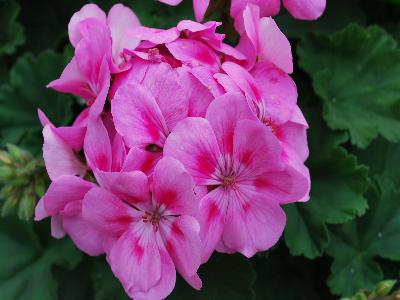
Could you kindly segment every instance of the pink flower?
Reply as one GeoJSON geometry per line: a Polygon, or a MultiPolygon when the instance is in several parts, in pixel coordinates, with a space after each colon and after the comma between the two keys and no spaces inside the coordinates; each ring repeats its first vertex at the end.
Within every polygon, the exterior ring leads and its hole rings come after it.
{"type": "Polygon", "coordinates": [[[247,61],[245,65],[247,69],[251,69],[257,61],[261,62],[266,61],[275,65],[276,67],[289,74],[293,72],[293,65],[291,47],[289,42],[285,35],[280,30],[274,20],[266,17],[260,18],[260,11],[258,6],[252,5],[248,5],[243,12],[244,26],[244,31],[241,37],[240,42],[237,48],[240,51],[247,57],[247,61]]]}
{"type": "Polygon", "coordinates": [[[189,20],[185,20],[178,23],[177,27],[174,27],[167,30],[156,29],[144,27],[137,27],[131,30],[131,35],[143,41],[141,45],[131,54],[135,54],[142,58],[147,59],[154,58],[154,55],[144,56],[142,53],[154,52],[154,48],[159,50],[159,59],[166,61],[170,55],[179,63],[194,69],[201,66],[209,68],[211,70],[218,70],[220,65],[220,57],[225,56],[240,60],[246,59],[240,52],[223,42],[225,35],[216,33],[216,29],[222,23],[212,21],[202,24],[189,20]]]}
{"type": "Polygon", "coordinates": [[[181,161],[198,185],[207,187],[209,191],[201,200],[198,217],[201,227],[200,234],[203,244],[202,262],[207,261],[213,250],[230,253],[237,251],[249,257],[274,245],[282,233],[285,222],[285,215],[279,204],[297,201],[307,193],[307,179],[298,171],[283,160],[281,145],[272,132],[258,121],[250,110],[242,94],[229,93],[211,102],[205,118],[187,118],[179,123],[167,139],[164,149],[164,153],[181,161]]]}
{"type": "MultiPolygon", "coordinates": [[[[165,140],[178,121],[187,117],[189,108],[189,99],[187,96],[187,90],[183,87],[182,82],[177,71],[173,69],[166,63],[152,63],[139,61],[135,68],[123,78],[115,94],[111,104],[111,109],[114,120],[116,130],[124,139],[127,145],[135,151],[136,155],[137,165],[140,165],[139,169],[150,174],[156,162],[161,158],[165,140]]],[[[198,105],[203,106],[200,101],[211,101],[206,99],[192,103],[193,106],[198,105]]],[[[198,109],[192,107],[193,111],[198,109]]]]}
{"type": "MultiPolygon", "coordinates": [[[[202,21],[210,2],[210,0],[193,0],[193,5],[195,17],[197,21],[202,21]]],[[[181,0],[158,0],[161,2],[165,3],[169,5],[173,5],[174,6],[179,4],[183,1],[181,0]]]]}
{"type": "Polygon", "coordinates": [[[179,162],[171,158],[162,158],[155,167],[151,192],[145,188],[146,196],[132,200],[116,196],[101,188],[95,188],[86,194],[83,204],[83,216],[106,235],[112,236],[115,241],[107,252],[107,259],[114,273],[122,283],[128,295],[136,299],[162,299],[171,293],[174,287],[176,276],[175,269],[196,289],[201,288],[201,281],[196,273],[200,263],[201,242],[199,236],[199,224],[191,215],[197,213],[198,203],[194,193],[194,183],[191,177],[179,162]]]}
{"type": "Polygon", "coordinates": [[[308,193],[310,189],[310,177],[308,169],[303,165],[308,156],[307,133],[308,125],[300,109],[296,104],[297,100],[297,89],[295,84],[288,74],[280,70],[270,63],[266,62],[257,63],[251,72],[251,74],[243,68],[235,63],[228,62],[223,64],[223,68],[226,72],[228,76],[223,78],[222,83],[227,91],[240,91],[244,93],[250,108],[260,122],[270,128],[279,141],[282,147],[283,159],[289,164],[303,174],[307,181],[308,191],[300,201],[307,201],[309,197],[308,193]]]}
{"type": "Polygon", "coordinates": [[[141,25],[134,13],[126,7],[120,4],[114,5],[106,18],[105,13],[95,4],[86,5],[72,17],[68,27],[69,36],[71,43],[75,48],[75,55],[62,73],[60,78],[51,82],[48,86],[58,91],[66,93],[71,93],[81,97],[88,101],[88,105],[91,106],[90,116],[96,118],[102,111],[107,95],[110,83],[110,73],[117,73],[125,70],[129,67],[123,55],[124,48],[134,49],[140,42],[134,38],[129,36],[128,29],[141,25]]]}
{"type": "Polygon", "coordinates": [[[38,221],[51,216],[51,224],[52,236],[56,238],[61,238],[67,233],[74,242],[77,247],[86,253],[93,256],[98,255],[104,252],[103,247],[103,239],[100,233],[89,223],[82,217],[82,201],[86,193],[95,186],[94,184],[86,181],[78,177],[72,176],[61,176],[52,182],[48,190],[38,203],[35,210],[35,220],[38,221]]]}
{"type": "Polygon", "coordinates": [[[62,127],[56,127],[52,124],[41,110],[38,111],[40,121],[44,127],[43,132],[44,143],[43,146],[43,156],[47,172],[51,180],[55,180],[59,177],[65,175],[77,175],[82,176],[87,172],[87,167],[78,159],[77,154],[83,147],[83,142],[86,131],[86,123],[87,111],[83,111],[78,117],[72,126],[62,127]]]}
{"type": "MultiPolygon", "coordinates": [[[[283,0],[283,4],[293,17],[303,20],[314,20],[320,17],[325,10],[326,0],[283,0]]],[[[260,6],[262,16],[274,16],[278,14],[280,10],[280,0],[232,0],[230,12],[233,19],[240,19],[243,11],[247,4],[252,4],[260,6]]],[[[195,16],[197,21],[202,21],[209,5],[210,0],[193,0],[195,16]]],[[[181,0],[158,0],[161,2],[171,5],[177,5],[183,1],[181,0]]]]}
{"type": "MultiPolygon", "coordinates": [[[[280,0],[232,0],[231,8],[230,13],[233,19],[235,19],[235,28],[241,33],[243,29],[243,23],[242,14],[247,5],[255,5],[259,7],[261,16],[264,17],[274,16],[278,14],[280,10],[280,0]]],[[[283,4],[290,14],[297,19],[306,20],[314,20],[319,18],[323,13],[325,9],[326,5],[326,0],[283,0],[283,4]]]]}

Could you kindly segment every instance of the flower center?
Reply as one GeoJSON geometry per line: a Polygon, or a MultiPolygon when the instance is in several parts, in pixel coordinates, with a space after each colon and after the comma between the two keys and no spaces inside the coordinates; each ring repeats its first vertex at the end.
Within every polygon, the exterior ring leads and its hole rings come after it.
{"type": "Polygon", "coordinates": [[[272,133],[276,135],[277,131],[277,127],[276,126],[272,121],[271,119],[266,119],[264,120],[263,121],[263,122],[266,126],[271,128],[272,132],[272,133]]]}
{"type": "Polygon", "coordinates": [[[222,186],[225,187],[231,187],[235,185],[236,184],[236,180],[235,177],[229,176],[224,176],[222,180],[222,186]]]}
{"type": "Polygon", "coordinates": [[[142,217],[142,221],[145,223],[149,223],[154,227],[154,231],[158,231],[160,224],[159,224],[162,217],[162,216],[158,210],[157,208],[156,210],[151,213],[146,211],[142,217]]]}

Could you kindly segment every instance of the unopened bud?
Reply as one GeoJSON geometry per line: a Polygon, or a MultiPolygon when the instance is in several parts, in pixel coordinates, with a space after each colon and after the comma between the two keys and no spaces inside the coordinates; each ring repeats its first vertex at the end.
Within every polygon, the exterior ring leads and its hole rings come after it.
{"type": "Polygon", "coordinates": [[[33,214],[36,202],[35,196],[31,193],[30,189],[27,189],[24,194],[20,202],[18,210],[18,215],[20,219],[27,220],[31,219],[31,218],[33,214]]]}
{"type": "Polygon", "coordinates": [[[388,295],[393,288],[397,281],[395,280],[387,280],[380,282],[376,287],[374,293],[376,296],[377,297],[382,297],[388,295]]]}
{"type": "Polygon", "coordinates": [[[13,178],[15,175],[14,169],[9,166],[0,166],[0,182],[4,182],[9,180],[13,178]]]}
{"type": "Polygon", "coordinates": [[[351,299],[354,300],[366,300],[368,299],[366,294],[364,293],[366,292],[359,292],[351,299]]]}
{"type": "Polygon", "coordinates": [[[23,150],[16,146],[11,144],[7,144],[7,148],[10,155],[13,161],[16,161],[17,163],[21,163],[32,158],[30,154],[26,151],[23,150]]]}
{"type": "Polygon", "coordinates": [[[13,195],[12,195],[8,197],[4,203],[1,210],[1,214],[3,217],[11,214],[15,209],[18,203],[18,198],[13,195]]]}

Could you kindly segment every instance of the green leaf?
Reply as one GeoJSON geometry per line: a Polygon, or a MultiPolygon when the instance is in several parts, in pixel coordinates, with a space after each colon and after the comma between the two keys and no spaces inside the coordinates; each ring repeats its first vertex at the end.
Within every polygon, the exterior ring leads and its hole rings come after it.
{"type": "Polygon", "coordinates": [[[104,259],[95,262],[92,272],[92,278],[95,295],[95,300],[128,300],[129,298],[126,294],[121,284],[118,280],[113,274],[109,266],[104,259]]]}
{"type": "Polygon", "coordinates": [[[312,78],[315,91],[323,100],[324,107],[323,115],[330,128],[349,130],[351,142],[359,147],[364,148],[375,138],[380,134],[387,139],[394,142],[400,141],[400,64],[396,63],[400,60],[400,51],[397,47],[395,40],[383,30],[375,25],[366,29],[356,25],[349,25],[345,30],[330,35],[322,34],[311,34],[303,38],[298,49],[298,54],[300,58],[300,65],[312,78]]]}
{"type": "Polygon", "coordinates": [[[37,153],[41,146],[41,125],[37,116],[37,109],[41,108],[55,125],[64,125],[71,121],[71,113],[72,97],[47,89],[46,86],[50,81],[57,78],[67,63],[63,56],[47,50],[36,57],[31,54],[26,54],[19,59],[11,70],[9,83],[0,86],[0,145],[7,143],[19,144],[37,153]]]}
{"type": "Polygon", "coordinates": [[[308,32],[323,32],[330,33],[341,29],[353,22],[361,25],[365,25],[366,19],[365,14],[359,6],[359,0],[336,0],[334,1],[327,1],[327,5],[323,14],[319,19],[312,21],[295,19],[286,11],[276,17],[278,25],[289,38],[299,38],[308,32]],[[341,18],[337,18],[339,14],[341,18]]]}
{"type": "Polygon", "coordinates": [[[168,299],[197,299],[218,300],[223,299],[242,300],[252,299],[253,295],[252,285],[255,279],[255,273],[248,259],[238,255],[228,255],[214,254],[210,260],[210,261],[201,267],[199,274],[203,282],[203,286],[200,292],[196,291],[185,282],[182,280],[178,280],[174,291],[168,299]]]}
{"type": "Polygon", "coordinates": [[[359,165],[355,156],[347,152],[340,144],[347,142],[347,134],[329,131],[320,116],[320,109],[316,107],[305,110],[310,127],[309,132],[309,140],[310,158],[307,163],[310,169],[312,181],[310,200],[306,203],[298,203],[287,206],[286,211],[288,215],[287,225],[285,231],[285,241],[293,255],[303,255],[311,259],[322,255],[323,251],[328,244],[329,240],[326,224],[341,224],[363,214],[367,207],[367,201],[363,195],[368,187],[368,168],[363,165],[359,165]]]}
{"type": "Polygon", "coordinates": [[[94,299],[92,286],[91,281],[91,260],[92,258],[88,256],[84,256],[82,261],[75,268],[71,270],[67,268],[59,266],[53,266],[52,271],[56,280],[58,284],[58,295],[57,299],[62,300],[83,300],[94,299]]]}
{"type": "Polygon", "coordinates": [[[397,248],[400,243],[400,192],[388,177],[380,177],[368,194],[370,208],[363,218],[336,228],[332,228],[332,237],[330,246],[327,250],[328,254],[335,258],[328,283],[333,293],[348,296],[363,288],[371,289],[377,282],[383,279],[383,275],[380,265],[373,259],[377,256],[393,260],[400,260],[400,253],[397,248]]]}
{"type": "Polygon", "coordinates": [[[378,138],[371,143],[366,149],[356,149],[355,153],[362,163],[367,164],[370,168],[370,173],[376,175],[383,175],[385,174],[394,180],[394,183],[400,186],[400,169],[398,163],[400,160],[400,144],[391,143],[387,141],[382,138],[378,138]]]}
{"type": "Polygon", "coordinates": [[[20,10],[19,4],[14,1],[1,1],[0,4],[0,56],[3,54],[13,54],[18,46],[23,44],[25,40],[23,27],[16,20],[20,10]]]}
{"type": "Polygon", "coordinates": [[[287,222],[285,230],[285,243],[290,249],[291,254],[296,256],[303,255],[308,258],[313,259],[322,255],[323,251],[329,243],[329,237],[327,228],[325,223],[317,217],[307,208],[307,205],[292,204],[285,207],[285,211],[287,215],[287,222]]]}
{"type": "Polygon", "coordinates": [[[256,273],[256,280],[254,286],[255,297],[252,299],[257,300],[271,299],[276,300],[314,300],[323,299],[316,293],[316,281],[312,278],[313,274],[308,261],[304,260],[295,262],[290,256],[281,254],[285,252],[280,247],[279,251],[273,251],[267,259],[258,259],[254,261],[254,266],[256,273]]]}
{"type": "Polygon", "coordinates": [[[54,265],[64,265],[71,268],[75,266],[81,258],[81,254],[73,245],[71,241],[67,239],[59,240],[53,240],[45,249],[34,232],[30,223],[23,222],[8,218],[1,218],[0,223],[0,287],[2,300],[48,300],[56,299],[57,284],[52,275],[51,268],[54,265]]]}

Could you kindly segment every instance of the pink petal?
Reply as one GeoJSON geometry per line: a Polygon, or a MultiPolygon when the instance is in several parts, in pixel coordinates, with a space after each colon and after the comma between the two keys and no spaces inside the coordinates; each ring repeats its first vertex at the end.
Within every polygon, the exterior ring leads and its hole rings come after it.
{"type": "Polygon", "coordinates": [[[213,129],[221,150],[223,154],[229,154],[231,157],[233,153],[233,138],[234,132],[237,122],[244,119],[253,120],[258,120],[249,109],[246,99],[242,94],[236,93],[227,93],[225,95],[215,99],[210,105],[207,111],[206,117],[213,129]]]}
{"type": "Polygon", "coordinates": [[[232,0],[230,11],[231,17],[235,18],[244,11],[245,7],[250,4],[256,5],[260,7],[261,12],[261,16],[271,16],[275,15],[279,12],[280,8],[280,1],[278,0],[232,0]]]}
{"type": "Polygon", "coordinates": [[[259,38],[259,26],[260,14],[260,10],[259,6],[254,5],[250,4],[251,5],[247,5],[243,12],[243,16],[244,26],[246,33],[247,36],[253,45],[257,53],[258,53],[260,45],[259,38]]]}
{"type": "Polygon", "coordinates": [[[285,7],[290,13],[294,17],[298,19],[305,20],[314,20],[320,17],[324,11],[326,6],[326,0],[282,0],[285,7]]]}
{"type": "Polygon", "coordinates": [[[100,117],[98,120],[89,122],[85,138],[84,145],[84,150],[87,162],[90,168],[94,170],[110,171],[112,164],[112,152],[109,135],[100,117]]]}
{"type": "Polygon", "coordinates": [[[260,14],[262,17],[267,16],[274,16],[278,14],[280,9],[280,0],[232,0],[230,15],[235,19],[234,25],[236,29],[241,34],[244,30],[243,12],[247,6],[254,6],[252,7],[258,6],[260,10],[260,14]]]}
{"type": "Polygon", "coordinates": [[[217,188],[209,193],[201,200],[200,205],[199,211],[197,216],[200,226],[200,236],[203,246],[201,263],[207,262],[209,258],[218,244],[221,238],[225,222],[226,206],[227,203],[226,194],[222,188],[217,188]]]}
{"type": "Polygon", "coordinates": [[[75,126],[69,126],[67,127],[61,127],[53,128],[53,131],[69,146],[75,151],[79,151],[82,150],[84,139],[86,133],[86,129],[85,127],[75,126]]]}
{"type": "Polygon", "coordinates": [[[130,294],[137,292],[147,292],[160,281],[162,273],[163,262],[157,244],[153,228],[145,227],[143,222],[138,222],[131,228],[122,235],[112,248],[107,258],[116,277],[120,280],[126,291],[130,294]]]}
{"type": "Polygon", "coordinates": [[[150,152],[136,147],[132,147],[129,151],[121,171],[125,172],[134,171],[138,170],[143,172],[148,175],[152,174],[155,166],[158,161],[162,158],[162,153],[154,152],[150,152]]]}
{"type": "Polygon", "coordinates": [[[244,67],[248,70],[252,69],[257,59],[258,54],[256,50],[255,46],[248,36],[244,33],[241,37],[239,41],[239,43],[236,47],[236,49],[242,53],[247,59],[246,61],[241,63],[244,67]]]}
{"type": "Polygon", "coordinates": [[[76,12],[72,17],[68,25],[68,31],[69,37],[71,44],[75,47],[82,37],[82,36],[78,29],[78,24],[83,21],[90,18],[98,19],[100,21],[105,24],[106,22],[106,14],[95,4],[87,4],[82,7],[80,11],[76,12]]]}
{"type": "Polygon", "coordinates": [[[142,213],[132,208],[114,195],[106,190],[101,188],[92,188],[85,196],[82,203],[82,215],[85,220],[87,220],[97,228],[106,234],[110,234],[118,238],[131,226],[133,222],[140,220],[142,213]]]}
{"type": "Polygon", "coordinates": [[[255,191],[267,199],[280,203],[288,203],[298,201],[306,196],[309,190],[309,179],[306,173],[301,169],[286,163],[281,154],[281,146],[274,134],[259,122],[244,120],[238,122],[234,135],[234,169],[237,170],[237,181],[255,191]]]}
{"type": "Polygon", "coordinates": [[[166,30],[140,26],[130,30],[131,36],[137,39],[139,39],[143,41],[148,41],[157,45],[162,44],[169,43],[174,41],[179,38],[180,33],[177,29],[176,27],[171,28],[166,30]]]}
{"type": "Polygon", "coordinates": [[[178,39],[170,43],[166,44],[166,46],[173,56],[184,64],[192,67],[203,66],[207,66],[213,70],[218,71],[219,67],[219,59],[216,53],[209,47],[203,43],[199,41],[186,39],[178,39]]]}
{"type": "Polygon", "coordinates": [[[216,73],[215,75],[214,73],[214,77],[223,88],[224,88],[226,92],[241,93],[242,91],[235,83],[227,74],[220,73],[216,73]]]}
{"type": "Polygon", "coordinates": [[[218,46],[211,44],[210,45],[212,48],[228,56],[237,60],[245,60],[246,58],[246,56],[244,55],[238,50],[229,45],[224,43],[220,43],[218,46]]]}
{"type": "Polygon", "coordinates": [[[149,194],[148,184],[148,180],[147,176],[143,173],[139,171],[127,172],[109,172],[95,171],[95,176],[99,185],[104,188],[111,192],[119,198],[134,205],[141,202],[148,200],[149,194]]]}
{"type": "Polygon", "coordinates": [[[199,203],[197,198],[195,197],[194,190],[195,185],[191,176],[180,162],[173,158],[169,157],[164,157],[156,164],[154,171],[152,188],[153,194],[153,201],[165,207],[169,214],[174,215],[188,214],[191,215],[197,213],[199,203]]]}
{"type": "Polygon", "coordinates": [[[44,207],[48,214],[52,216],[56,215],[63,211],[67,204],[77,201],[81,201],[89,190],[95,185],[78,177],[74,176],[61,176],[56,180],[51,183],[47,191],[43,197],[44,207]]]}
{"type": "Polygon", "coordinates": [[[234,141],[233,150],[234,168],[237,170],[241,170],[241,172],[237,174],[239,180],[243,180],[249,178],[253,178],[272,171],[281,171],[284,167],[283,161],[281,155],[282,149],[278,140],[271,131],[258,121],[242,120],[237,123],[234,134],[233,141],[234,141]]]}
{"type": "MultiPolygon", "coordinates": [[[[206,30],[210,28],[209,26],[206,26],[206,24],[199,23],[191,20],[183,20],[178,23],[177,28],[180,31],[184,31],[186,30],[192,33],[201,32],[206,30]]],[[[213,22],[214,28],[219,24],[221,23],[213,22]]]]}
{"type": "Polygon", "coordinates": [[[273,200],[282,204],[290,203],[302,200],[303,198],[307,196],[310,187],[309,176],[307,176],[307,172],[294,167],[293,165],[288,164],[284,170],[280,171],[271,171],[267,172],[263,175],[261,175],[254,179],[252,183],[245,182],[248,185],[252,185],[258,193],[264,195],[266,199],[273,200]]]}
{"type": "Polygon", "coordinates": [[[125,48],[134,50],[139,44],[139,39],[134,39],[129,37],[128,32],[130,29],[135,27],[140,26],[140,22],[135,14],[127,7],[121,4],[115,4],[108,13],[107,22],[111,32],[112,42],[112,54],[114,63],[118,66],[125,62],[122,54],[124,49],[125,48]]]}
{"type": "Polygon", "coordinates": [[[35,210],[35,214],[34,219],[35,221],[39,221],[44,219],[48,217],[49,215],[45,208],[44,202],[44,198],[42,197],[38,202],[36,205],[35,210]]]}
{"type": "Polygon", "coordinates": [[[74,242],[77,247],[81,250],[89,255],[94,256],[104,253],[102,233],[100,232],[80,216],[75,216],[73,217],[62,217],[62,223],[65,230],[74,242]]]}
{"type": "Polygon", "coordinates": [[[87,100],[93,99],[97,96],[87,83],[87,79],[81,71],[78,66],[77,62],[76,57],[73,57],[63,71],[59,79],[50,82],[47,86],[59,92],[66,93],[70,93],[77,96],[81,97],[87,100]]]}
{"type": "Polygon", "coordinates": [[[38,116],[41,123],[43,127],[50,125],[54,133],[59,137],[69,146],[75,151],[79,151],[82,149],[84,137],[86,132],[86,128],[82,126],[78,125],[69,126],[63,127],[55,127],[47,117],[42,110],[38,109],[38,116]]]}
{"type": "Polygon", "coordinates": [[[201,262],[201,257],[202,245],[199,234],[200,232],[200,226],[196,219],[190,216],[180,216],[174,220],[171,224],[163,224],[161,230],[164,240],[165,246],[174,263],[177,270],[188,282],[193,284],[192,286],[197,289],[201,289],[201,281],[196,274],[201,262]],[[197,276],[198,280],[195,279],[197,276]]]}
{"type": "Polygon", "coordinates": [[[123,166],[124,162],[126,158],[126,149],[125,144],[122,137],[117,133],[115,133],[112,143],[112,165],[111,170],[117,172],[121,170],[123,166]]]}
{"type": "Polygon", "coordinates": [[[173,6],[179,5],[183,0],[157,0],[159,1],[166,4],[173,6]]]}
{"type": "Polygon", "coordinates": [[[113,99],[116,91],[123,85],[127,82],[133,79],[137,81],[142,81],[147,71],[149,66],[149,62],[141,59],[131,59],[130,64],[131,68],[128,70],[124,72],[116,74],[115,75],[112,85],[109,92],[109,99],[113,99]]]}
{"type": "Polygon", "coordinates": [[[169,131],[166,124],[159,107],[154,98],[147,90],[135,81],[131,81],[118,89],[111,104],[111,109],[116,129],[124,138],[126,143],[131,147],[137,146],[142,147],[152,144],[162,147],[169,131]]]}
{"type": "Polygon", "coordinates": [[[159,106],[168,128],[170,131],[175,126],[177,122],[181,120],[187,116],[189,101],[183,87],[180,82],[179,74],[166,63],[160,63],[154,64],[155,63],[149,65],[149,67],[145,76],[141,82],[145,89],[151,93],[159,106]]]}
{"type": "Polygon", "coordinates": [[[51,234],[53,238],[59,239],[63,238],[66,234],[62,222],[62,218],[60,215],[56,215],[51,217],[51,234]]]}
{"type": "Polygon", "coordinates": [[[83,37],[77,45],[75,49],[75,55],[78,67],[80,71],[86,79],[95,95],[98,95],[104,84],[101,79],[103,72],[100,72],[104,57],[106,57],[107,66],[108,68],[108,63],[111,63],[111,40],[110,38],[111,34],[109,29],[106,24],[104,24],[98,20],[94,19],[88,19],[79,23],[78,27],[83,37]]]}
{"type": "Polygon", "coordinates": [[[98,94],[97,94],[96,98],[90,108],[89,113],[89,118],[94,119],[94,120],[98,118],[103,111],[105,103],[108,93],[110,86],[110,80],[111,78],[107,61],[105,55],[102,60],[99,72],[98,85],[101,87],[98,94]]]}
{"type": "Polygon", "coordinates": [[[293,72],[293,65],[291,49],[290,43],[284,34],[280,30],[275,22],[272,18],[265,18],[260,19],[259,36],[260,46],[259,61],[268,61],[272,63],[277,67],[289,74],[293,72]]]}
{"type": "Polygon", "coordinates": [[[222,238],[225,245],[230,249],[236,250],[249,258],[259,251],[264,251],[276,244],[282,234],[285,225],[286,219],[284,212],[277,203],[268,199],[264,199],[257,194],[240,187],[240,192],[231,191],[229,196],[230,198],[225,221],[225,225],[222,238]]]}
{"type": "Polygon", "coordinates": [[[255,80],[248,71],[241,66],[235,63],[231,62],[225,62],[222,66],[222,68],[229,76],[235,83],[245,94],[248,100],[248,103],[253,112],[258,115],[258,111],[257,107],[263,102],[263,97],[259,89],[259,85],[255,81],[255,80]]]}
{"type": "Polygon", "coordinates": [[[267,108],[268,114],[272,119],[274,121],[281,123],[286,122],[291,116],[296,105],[297,99],[297,89],[295,84],[291,77],[287,74],[268,62],[256,63],[252,71],[252,75],[254,78],[257,86],[261,93],[264,102],[267,108]]]}
{"type": "Polygon", "coordinates": [[[211,92],[214,97],[217,97],[223,95],[224,93],[223,89],[214,78],[213,75],[214,74],[209,68],[205,67],[196,67],[190,69],[190,72],[211,92]]]}
{"type": "Polygon", "coordinates": [[[44,143],[43,146],[43,156],[45,163],[47,172],[51,180],[55,180],[59,177],[63,175],[76,175],[83,176],[86,172],[86,166],[82,164],[76,156],[71,147],[66,144],[54,131],[51,125],[46,125],[43,130],[44,143]]]}
{"type": "Polygon", "coordinates": [[[73,123],[73,126],[86,127],[87,125],[89,113],[89,108],[85,108],[76,118],[73,123]]]}
{"type": "Polygon", "coordinates": [[[193,177],[197,184],[202,185],[210,185],[219,183],[214,177],[214,174],[217,170],[218,166],[218,162],[221,157],[221,155],[214,132],[213,131],[209,122],[202,118],[189,117],[177,124],[177,125],[166,141],[164,148],[164,155],[173,157],[179,160],[193,177]]]}
{"type": "Polygon", "coordinates": [[[202,21],[209,5],[210,0],[193,0],[194,12],[196,20],[200,22],[201,21],[202,21]]]}
{"type": "Polygon", "coordinates": [[[190,71],[182,67],[177,69],[179,75],[183,86],[186,92],[186,96],[189,101],[188,116],[197,117],[204,117],[207,109],[209,105],[214,98],[210,91],[195,77],[191,73],[190,71]]]}
{"type": "Polygon", "coordinates": [[[163,299],[167,297],[173,290],[175,285],[176,279],[176,273],[173,261],[169,255],[165,250],[160,249],[161,269],[161,277],[159,281],[151,288],[147,291],[132,291],[134,288],[126,292],[134,299],[137,300],[154,300],[163,299]]]}
{"type": "Polygon", "coordinates": [[[306,160],[309,154],[307,139],[307,127],[300,119],[301,124],[296,120],[298,115],[302,116],[300,109],[296,106],[291,119],[287,122],[279,126],[277,129],[276,135],[282,144],[283,149],[287,156],[292,157],[297,157],[302,163],[306,160]]]}

